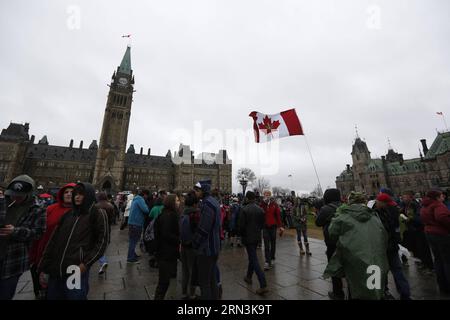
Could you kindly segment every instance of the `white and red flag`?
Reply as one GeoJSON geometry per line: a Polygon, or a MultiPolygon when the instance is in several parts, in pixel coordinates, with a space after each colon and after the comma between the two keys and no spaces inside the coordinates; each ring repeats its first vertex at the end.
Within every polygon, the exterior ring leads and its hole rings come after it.
{"type": "Polygon", "coordinates": [[[255,111],[252,112],[248,115],[253,118],[254,122],[253,126],[255,137],[256,143],[272,141],[271,140],[288,136],[299,135],[304,135],[303,130],[299,119],[294,108],[272,115],[268,115],[255,111]]]}

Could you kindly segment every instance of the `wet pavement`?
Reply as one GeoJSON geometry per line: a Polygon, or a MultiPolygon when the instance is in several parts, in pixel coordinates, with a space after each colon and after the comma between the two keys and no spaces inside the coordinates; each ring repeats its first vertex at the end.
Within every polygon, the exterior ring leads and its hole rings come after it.
{"type": "MultiPolygon", "coordinates": [[[[274,268],[265,272],[266,278],[268,283],[269,293],[262,297],[254,294],[259,285],[255,274],[253,278],[253,285],[248,285],[243,281],[247,267],[247,256],[244,248],[232,247],[225,242],[219,260],[223,291],[223,299],[252,300],[277,300],[281,299],[298,300],[329,300],[327,292],[331,290],[331,281],[323,279],[322,274],[327,264],[325,253],[325,246],[322,240],[310,239],[310,245],[312,256],[300,256],[293,229],[278,239],[276,258],[274,268]]],[[[127,264],[126,259],[128,243],[128,233],[127,229],[120,231],[117,226],[113,226],[111,243],[107,251],[107,256],[109,265],[106,273],[102,275],[97,274],[99,266],[97,263],[91,270],[89,300],[144,300],[153,299],[158,277],[158,270],[149,267],[147,255],[142,253],[141,263],[136,265],[127,264]]],[[[411,285],[412,298],[417,300],[428,299],[442,299],[439,294],[434,274],[426,274],[418,270],[416,264],[410,259],[409,266],[404,267],[405,274],[411,285]]],[[[20,300],[33,300],[34,296],[30,273],[26,272],[20,279],[15,299],[20,300]]],[[[177,295],[181,299],[181,263],[178,263],[177,295]]],[[[394,297],[399,298],[390,274],[389,279],[390,291],[394,297]]],[[[261,264],[263,261],[263,249],[259,249],[258,254],[261,264]]]]}

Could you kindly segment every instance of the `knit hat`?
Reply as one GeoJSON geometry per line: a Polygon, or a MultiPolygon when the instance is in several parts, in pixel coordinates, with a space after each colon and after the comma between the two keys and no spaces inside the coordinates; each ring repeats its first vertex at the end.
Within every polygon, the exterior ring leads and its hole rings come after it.
{"type": "Polygon", "coordinates": [[[327,189],[325,192],[323,197],[325,205],[326,204],[328,204],[332,202],[337,202],[341,201],[341,194],[339,190],[337,189],[331,188],[333,189],[327,189]]]}
{"type": "Polygon", "coordinates": [[[376,199],[378,201],[387,203],[390,206],[396,206],[396,204],[393,200],[389,195],[385,193],[382,193],[378,195],[376,199]]]}
{"type": "Polygon", "coordinates": [[[353,191],[349,194],[348,199],[349,204],[364,203],[366,202],[366,197],[365,193],[353,191]]]}

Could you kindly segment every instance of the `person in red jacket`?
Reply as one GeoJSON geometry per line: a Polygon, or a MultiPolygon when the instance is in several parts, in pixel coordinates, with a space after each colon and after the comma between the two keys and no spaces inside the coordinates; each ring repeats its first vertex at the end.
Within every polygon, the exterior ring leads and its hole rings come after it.
{"type": "Polygon", "coordinates": [[[265,253],[265,261],[264,270],[270,270],[273,266],[273,260],[275,260],[276,240],[277,229],[279,227],[280,237],[284,231],[281,221],[280,209],[278,205],[275,201],[271,196],[271,192],[267,190],[264,192],[264,196],[263,201],[259,206],[265,211],[265,224],[263,230],[263,234],[265,253]]]}
{"type": "Polygon", "coordinates": [[[46,231],[40,239],[33,242],[29,255],[30,267],[33,283],[34,292],[37,299],[45,299],[45,289],[39,284],[39,274],[37,267],[42,257],[44,251],[51,236],[61,217],[72,208],[72,191],[76,184],[74,183],[69,183],[61,188],[58,192],[57,197],[57,203],[49,206],[46,211],[47,221],[47,226],[46,231]]]}
{"type": "Polygon", "coordinates": [[[421,218],[425,226],[425,232],[434,256],[434,262],[438,285],[442,294],[450,295],[450,211],[444,204],[444,196],[442,192],[437,190],[433,190],[428,192],[422,203],[421,218]]]}

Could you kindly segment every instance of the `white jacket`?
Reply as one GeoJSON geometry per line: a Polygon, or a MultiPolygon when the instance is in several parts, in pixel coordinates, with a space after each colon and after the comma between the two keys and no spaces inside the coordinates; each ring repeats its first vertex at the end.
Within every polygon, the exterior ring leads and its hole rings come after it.
{"type": "Polygon", "coordinates": [[[130,210],[132,202],[134,198],[134,196],[135,195],[132,194],[128,195],[127,199],[127,203],[124,214],[124,217],[129,217],[130,210]]]}

